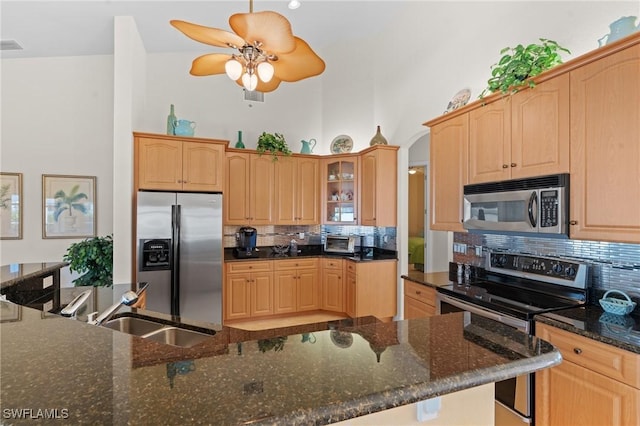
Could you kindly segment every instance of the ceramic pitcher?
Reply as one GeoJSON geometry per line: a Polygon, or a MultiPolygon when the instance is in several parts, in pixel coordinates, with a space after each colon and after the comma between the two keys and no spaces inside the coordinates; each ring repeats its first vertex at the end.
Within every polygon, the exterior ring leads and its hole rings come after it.
{"type": "Polygon", "coordinates": [[[307,154],[312,154],[312,151],[316,144],[316,140],[312,138],[309,141],[301,140],[302,146],[300,153],[307,154]]]}
{"type": "Polygon", "coordinates": [[[610,33],[604,36],[600,39],[598,41],[600,47],[618,40],[625,37],[635,31],[640,30],[640,23],[637,27],[635,23],[637,17],[633,16],[625,16],[627,17],[622,17],[610,24],[610,33]]]}
{"type": "Polygon", "coordinates": [[[175,135],[184,136],[193,136],[196,125],[196,123],[192,121],[186,120],[177,120],[175,126],[175,130],[174,128],[175,135]]]}

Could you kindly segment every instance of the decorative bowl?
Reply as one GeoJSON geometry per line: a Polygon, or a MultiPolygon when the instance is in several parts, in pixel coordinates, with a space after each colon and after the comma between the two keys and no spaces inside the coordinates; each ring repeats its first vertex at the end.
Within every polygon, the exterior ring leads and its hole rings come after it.
{"type": "Polygon", "coordinates": [[[599,300],[600,305],[606,312],[618,315],[625,315],[631,313],[636,306],[636,303],[631,300],[628,295],[621,291],[615,290],[609,290],[604,294],[603,298],[599,300]],[[624,296],[626,300],[610,297],[606,297],[611,293],[616,293],[624,296]]]}

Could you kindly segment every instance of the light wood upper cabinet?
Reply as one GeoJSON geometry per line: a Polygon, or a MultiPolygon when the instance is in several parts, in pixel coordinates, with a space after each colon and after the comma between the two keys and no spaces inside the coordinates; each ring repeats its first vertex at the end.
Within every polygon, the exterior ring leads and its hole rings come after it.
{"type": "Polygon", "coordinates": [[[511,112],[508,98],[504,98],[469,112],[469,183],[474,183],[503,180],[510,178],[511,148],[511,112]]]}
{"type": "Polygon", "coordinates": [[[630,426],[640,424],[640,397],[639,382],[640,356],[542,323],[536,323],[536,335],[556,346],[562,354],[563,362],[559,365],[536,373],[535,405],[536,424],[541,426],[570,425],[601,425],[630,426]]]}
{"type": "Polygon", "coordinates": [[[501,98],[489,104],[470,111],[469,152],[469,183],[478,183],[569,172],[569,74],[564,74],[538,84],[534,88],[522,90],[512,95],[501,98]]]}
{"type": "Polygon", "coordinates": [[[384,226],[395,227],[397,222],[397,146],[379,145],[362,151],[360,159],[360,174],[361,178],[360,193],[360,224],[366,226],[384,226]]]}
{"type": "Polygon", "coordinates": [[[454,231],[463,232],[462,219],[463,187],[467,183],[469,118],[469,114],[463,114],[448,120],[437,123],[431,127],[430,142],[430,216],[431,230],[454,231]]]}
{"type": "Polygon", "coordinates": [[[320,162],[319,158],[301,157],[281,157],[275,163],[275,224],[287,225],[291,224],[304,225],[319,224],[320,204],[320,162]]]}
{"type": "Polygon", "coordinates": [[[518,178],[539,176],[569,172],[569,74],[564,74],[536,85],[533,89],[521,91],[513,95],[511,99],[511,135],[512,143],[510,168],[511,172],[511,178],[518,178]]]}
{"type": "Polygon", "coordinates": [[[230,151],[226,156],[225,200],[224,205],[225,219],[224,223],[230,225],[243,225],[247,224],[260,225],[272,224],[275,198],[274,179],[274,165],[269,155],[262,156],[252,153],[245,153],[230,151]]]}
{"type": "Polygon", "coordinates": [[[199,140],[186,139],[173,136],[134,133],[135,153],[135,177],[137,189],[180,191],[222,192],[223,188],[225,141],[197,139],[199,140]]]}
{"type": "Polygon", "coordinates": [[[630,47],[576,69],[570,73],[571,83],[571,169],[570,238],[579,239],[640,243],[640,44],[630,47]]]}
{"type": "Polygon", "coordinates": [[[358,156],[337,155],[322,160],[322,215],[321,222],[328,224],[358,224],[358,199],[359,195],[358,174],[358,156]]]}

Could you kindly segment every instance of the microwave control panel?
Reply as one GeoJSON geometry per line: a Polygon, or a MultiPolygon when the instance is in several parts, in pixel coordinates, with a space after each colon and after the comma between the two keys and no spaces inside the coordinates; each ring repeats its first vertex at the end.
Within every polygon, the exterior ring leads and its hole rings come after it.
{"type": "Polygon", "coordinates": [[[553,190],[544,190],[540,191],[540,227],[546,228],[547,227],[554,227],[558,226],[559,206],[559,191],[555,189],[553,190]]]}

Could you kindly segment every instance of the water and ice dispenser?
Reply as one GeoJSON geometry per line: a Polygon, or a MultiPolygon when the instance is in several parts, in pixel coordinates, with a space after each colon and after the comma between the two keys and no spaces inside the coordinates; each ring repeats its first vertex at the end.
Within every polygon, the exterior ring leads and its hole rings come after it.
{"type": "Polygon", "coordinates": [[[140,248],[141,252],[139,257],[140,261],[140,270],[144,271],[167,270],[171,269],[171,265],[172,261],[171,256],[171,239],[151,239],[147,240],[140,240],[140,248]]]}

